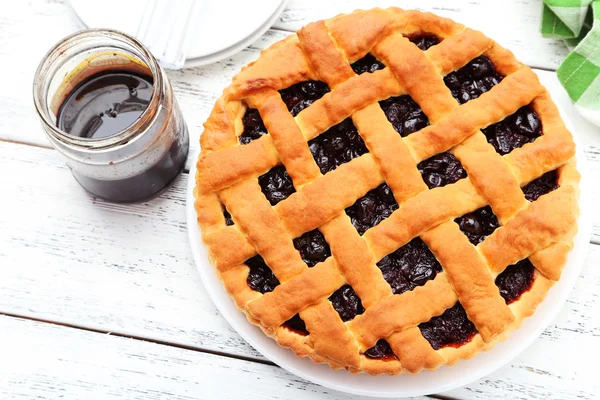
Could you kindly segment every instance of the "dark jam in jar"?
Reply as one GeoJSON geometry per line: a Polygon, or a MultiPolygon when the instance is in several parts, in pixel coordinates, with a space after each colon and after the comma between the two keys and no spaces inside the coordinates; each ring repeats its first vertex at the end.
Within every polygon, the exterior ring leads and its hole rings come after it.
{"type": "Polygon", "coordinates": [[[133,124],[142,114],[146,109],[151,99],[153,87],[153,77],[127,71],[105,71],[92,76],[85,80],[74,88],[61,105],[57,117],[57,127],[73,136],[91,139],[99,139],[113,136],[133,124]]]}
{"type": "MultiPolygon", "coordinates": [[[[81,82],[66,96],[57,113],[57,127],[72,136],[93,140],[113,137],[127,129],[139,119],[149,106],[153,93],[153,77],[133,71],[121,70],[107,70],[91,76],[81,82]]],[[[110,161],[107,166],[117,168],[114,178],[100,179],[73,171],[75,177],[81,185],[93,194],[112,201],[123,202],[146,200],[160,193],[181,171],[187,156],[189,141],[185,123],[181,122],[181,131],[174,134],[172,141],[164,147],[161,155],[152,157],[137,157],[141,160],[133,167],[126,167],[134,172],[123,178],[123,167],[118,167],[118,161],[110,161]]],[[[131,143],[124,143],[123,146],[135,146],[133,138],[131,143]]],[[[154,148],[152,155],[160,153],[154,148]]]]}

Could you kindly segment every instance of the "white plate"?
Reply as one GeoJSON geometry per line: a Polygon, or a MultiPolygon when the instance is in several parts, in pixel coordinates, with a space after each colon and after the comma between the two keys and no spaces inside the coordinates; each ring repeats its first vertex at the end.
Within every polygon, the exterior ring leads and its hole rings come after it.
{"type": "MultiPolygon", "coordinates": [[[[200,20],[194,30],[194,39],[190,46],[185,67],[203,65],[223,59],[241,50],[260,37],[273,23],[283,10],[287,0],[267,0],[255,1],[233,0],[201,0],[200,20]]],[[[84,25],[90,28],[109,28],[119,30],[132,35],[136,34],[146,0],[104,0],[100,1],[78,0],[70,0],[71,6],[84,25]]]]}
{"type": "MultiPolygon", "coordinates": [[[[189,237],[194,258],[206,290],[223,316],[245,340],[270,360],[292,373],[305,379],[332,389],[359,395],[382,397],[409,397],[443,392],[466,385],[491,373],[509,362],[527,348],[555,318],[563,306],[574,285],[584,263],[592,228],[591,205],[591,184],[581,142],[576,136],[578,169],[581,173],[581,212],[578,221],[579,230],[574,240],[574,248],[569,256],[560,281],[556,283],[533,316],[525,320],[521,328],[511,333],[506,341],[495,345],[492,349],[469,360],[463,360],[450,367],[444,367],[432,372],[424,371],[416,375],[386,376],[353,375],[344,370],[335,371],[324,365],[318,365],[309,360],[297,357],[288,349],[281,347],[257,327],[248,322],[244,314],[238,311],[218,278],[215,270],[208,260],[207,252],[202,242],[193,205],[193,196],[195,165],[190,172],[187,197],[187,218],[189,237]]],[[[575,133],[567,115],[575,112],[554,74],[541,71],[539,75],[542,82],[553,95],[570,130],[575,133]]],[[[589,129],[578,121],[577,129],[589,129]]]]}
{"type": "Polygon", "coordinates": [[[197,58],[188,58],[185,63],[184,67],[187,68],[210,64],[232,56],[250,45],[261,37],[274,23],[286,6],[287,0],[284,0],[268,20],[254,32],[239,42],[229,47],[215,53],[205,56],[197,58]]]}

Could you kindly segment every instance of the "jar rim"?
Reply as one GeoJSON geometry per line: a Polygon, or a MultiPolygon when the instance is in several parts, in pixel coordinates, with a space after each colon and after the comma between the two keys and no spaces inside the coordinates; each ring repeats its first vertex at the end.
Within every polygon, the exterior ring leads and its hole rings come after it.
{"type": "Polygon", "coordinates": [[[44,131],[55,139],[67,146],[75,148],[80,151],[104,150],[126,144],[142,134],[146,129],[152,125],[158,114],[157,110],[163,94],[164,84],[161,67],[148,49],[139,41],[133,37],[121,31],[110,29],[85,29],[74,33],[64,38],[53,46],[43,57],[34,75],[33,90],[34,104],[38,114],[46,128],[44,131]],[[69,47],[75,45],[79,40],[92,38],[97,35],[104,39],[108,38],[124,42],[140,52],[144,59],[139,60],[146,64],[152,75],[153,86],[150,100],[146,108],[138,118],[129,126],[111,136],[97,139],[77,137],[58,128],[51,118],[48,104],[47,93],[52,76],[48,76],[51,68],[59,61],[69,47]]]}

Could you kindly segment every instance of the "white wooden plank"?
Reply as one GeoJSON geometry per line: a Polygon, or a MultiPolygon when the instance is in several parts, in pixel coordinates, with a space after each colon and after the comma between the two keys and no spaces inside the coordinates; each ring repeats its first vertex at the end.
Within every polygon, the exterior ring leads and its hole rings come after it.
{"type": "Polygon", "coordinates": [[[4,316],[0,316],[0,329],[3,339],[0,344],[0,399],[112,399],[116,400],[135,399],[155,400],[166,399],[180,400],[203,399],[329,399],[367,399],[359,396],[350,396],[312,384],[290,374],[278,367],[130,339],[4,316]]]}
{"type": "MultiPolygon", "coordinates": [[[[187,175],[183,175],[174,186],[157,199],[139,205],[116,205],[93,199],[77,185],[55,151],[31,146],[0,142],[0,170],[12,172],[0,174],[0,187],[6,195],[0,197],[0,224],[0,312],[71,324],[84,327],[257,359],[263,359],[234,332],[219,315],[206,294],[193,264],[185,228],[185,186],[187,175]]],[[[586,387],[587,372],[583,361],[569,362],[579,345],[584,343],[592,349],[600,348],[600,305],[597,294],[600,290],[600,246],[590,245],[590,251],[584,271],[562,317],[545,332],[541,340],[508,367],[478,383],[452,394],[458,397],[487,399],[492,395],[521,396],[522,392],[544,396],[550,391],[565,393],[579,390],[584,398],[595,388],[586,387]]]]}
{"type": "Polygon", "coordinates": [[[153,338],[262,359],[260,355],[242,340],[219,315],[205,292],[194,266],[187,238],[185,215],[185,189],[187,174],[181,176],[169,190],[149,203],[130,205],[113,204],[94,199],[79,186],[54,150],[0,142],[0,165],[4,171],[19,171],[0,174],[0,187],[5,195],[0,199],[1,209],[10,211],[0,213],[0,311],[86,326],[91,328],[153,338]]]}
{"type": "Polygon", "coordinates": [[[546,69],[556,69],[568,52],[562,41],[543,39],[539,31],[542,6],[541,1],[531,0],[510,1],[482,0],[457,0],[453,1],[433,0],[374,0],[367,2],[363,0],[290,0],[286,9],[273,27],[281,29],[295,31],[309,22],[332,17],[341,13],[348,13],[358,9],[366,9],[379,6],[383,8],[393,6],[405,9],[415,9],[432,12],[441,16],[447,17],[481,31],[515,53],[519,60],[531,66],[546,69]]]}

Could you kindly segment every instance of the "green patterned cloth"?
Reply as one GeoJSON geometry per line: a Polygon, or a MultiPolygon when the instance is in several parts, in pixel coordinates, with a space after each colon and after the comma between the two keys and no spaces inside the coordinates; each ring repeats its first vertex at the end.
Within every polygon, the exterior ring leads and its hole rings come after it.
{"type": "Polygon", "coordinates": [[[544,0],[541,29],[542,34],[546,37],[564,39],[567,46],[573,50],[561,64],[557,71],[557,76],[570,97],[582,114],[599,113],[597,118],[600,122],[600,0],[544,0]]]}

